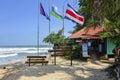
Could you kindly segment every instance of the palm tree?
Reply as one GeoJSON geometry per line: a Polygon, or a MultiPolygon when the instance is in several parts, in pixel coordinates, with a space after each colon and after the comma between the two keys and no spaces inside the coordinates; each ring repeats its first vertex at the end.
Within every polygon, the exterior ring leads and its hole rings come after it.
{"type": "MultiPolygon", "coordinates": [[[[118,43],[120,44],[119,40],[120,32],[120,0],[79,0],[79,7],[80,7],[78,11],[81,14],[85,16],[85,22],[83,26],[89,27],[92,26],[96,27],[98,25],[103,26],[105,30],[102,34],[103,37],[110,37],[116,45],[118,43]]],[[[72,32],[75,32],[79,30],[80,29],[82,28],[80,27],[76,27],[78,26],[80,25],[78,25],[74,28],[76,29],[72,32]]]]}
{"type": "Polygon", "coordinates": [[[120,5],[120,0],[79,0],[79,7],[80,7],[78,11],[79,13],[84,15],[85,17],[85,24],[83,26],[93,25],[97,24],[95,25],[102,25],[104,20],[104,18],[110,19],[114,19],[112,18],[115,17],[119,15],[120,11],[119,12],[120,7],[119,3],[120,5]]]}
{"type": "MultiPolygon", "coordinates": [[[[108,37],[116,44],[120,46],[120,40],[119,42],[120,36],[120,19],[119,21],[120,17],[120,0],[109,0],[114,2],[111,3],[111,5],[112,7],[108,9],[109,12],[107,16],[106,14],[104,18],[103,16],[103,23],[102,23],[104,27],[105,30],[102,34],[103,37],[108,37]]],[[[103,7],[105,5],[104,3],[103,7]]],[[[102,9],[101,12],[102,14],[102,9]]],[[[110,2],[109,3],[110,5],[110,2]]]]}

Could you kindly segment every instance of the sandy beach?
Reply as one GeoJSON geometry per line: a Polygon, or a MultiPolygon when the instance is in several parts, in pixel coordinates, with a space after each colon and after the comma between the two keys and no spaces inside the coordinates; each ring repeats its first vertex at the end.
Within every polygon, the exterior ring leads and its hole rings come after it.
{"type": "Polygon", "coordinates": [[[62,58],[57,57],[57,65],[55,65],[52,63],[52,59],[51,61],[49,61],[48,65],[35,64],[30,66],[29,68],[28,64],[25,64],[25,61],[15,62],[17,63],[12,63],[5,65],[0,65],[0,80],[114,80],[110,78],[109,79],[108,73],[103,70],[112,64],[106,63],[105,63],[98,61],[91,62],[91,61],[86,62],[78,61],[74,60],[73,62],[73,66],[70,66],[70,61],[62,58]],[[6,69],[2,69],[5,67],[6,67],[6,69]]]}

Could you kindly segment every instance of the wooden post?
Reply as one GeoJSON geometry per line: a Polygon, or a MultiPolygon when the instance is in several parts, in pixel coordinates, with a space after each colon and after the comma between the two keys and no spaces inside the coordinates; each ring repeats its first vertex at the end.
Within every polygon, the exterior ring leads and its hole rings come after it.
{"type": "Polygon", "coordinates": [[[29,67],[30,65],[30,57],[29,59],[29,67]]]}
{"type": "Polygon", "coordinates": [[[71,67],[72,65],[72,54],[71,56],[71,67]]]}
{"type": "Polygon", "coordinates": [[[44,58],[42,58],[42,66],[43,64],[44,58]]]}
{"type": "Polygon", "coordinates": [[[55,50],[54,57],[54,62],[56,66],[56,52],[55,50]]]}
{"type": "Polygon", "coordinates": [[[56,47],[55,45],[54,57],[54,63],[56,66],[56,47]]]}
{"type": "Polygon", "coordinates": [[[72,65],[72,46],[70,46],[70,50],[71,60],[71,67],[72,65]]]}

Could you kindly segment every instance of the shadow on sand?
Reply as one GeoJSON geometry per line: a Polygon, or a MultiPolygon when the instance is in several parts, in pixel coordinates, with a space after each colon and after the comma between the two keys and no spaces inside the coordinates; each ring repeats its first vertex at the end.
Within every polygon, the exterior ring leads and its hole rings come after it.
{"type": "Polygon", "coordinates": [[[7,67],[6,68],[7,70],[5,74],[7,74],[0,80],[23,80],[23,77],[25,78],[24,80],[33,80],[33,78],[36,78],[36,80],[113,80],[111,79],[107,79],[107,77],[102,76],[107,74],[104,71],[103,73],[103,69],[99,68],[93,68],[95,67],[87,64],[92,64],[101,66],[105,66],[95,61],[90,62],[92,63],[87,62],[75,61],[73,61],[73,66],[70,66],[70,61],[62,60],[63,61],[58,61],[60,62],[56,64],[58,65],[51,64],[53,63],[46,65],[36,65],[36,64],[29,67],[28,65],[20,62],[18,63],[6,65],[6,66],[12,66],[12,67],[7,69],[7,67]],[[92,67],[89,67],[90,66],[92,67]],[[102,73],[99,73],[100,72],[102,73]]]}

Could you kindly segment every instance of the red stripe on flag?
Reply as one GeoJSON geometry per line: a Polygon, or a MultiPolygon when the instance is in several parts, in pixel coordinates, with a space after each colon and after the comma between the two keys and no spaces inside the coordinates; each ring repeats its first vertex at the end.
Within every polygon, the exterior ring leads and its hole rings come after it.
{"type": "Polygon", "coordinates": [[[67,8],[66,13],[75,18],[82,22],[84,22],[84,18],[83,18],[80,16],[79,16],[70,10],[68,9],[67,8]]]}

